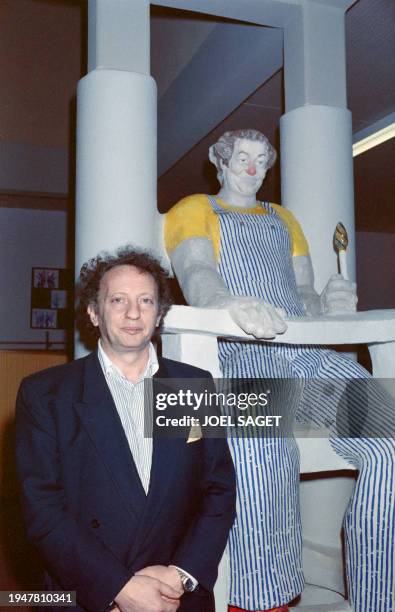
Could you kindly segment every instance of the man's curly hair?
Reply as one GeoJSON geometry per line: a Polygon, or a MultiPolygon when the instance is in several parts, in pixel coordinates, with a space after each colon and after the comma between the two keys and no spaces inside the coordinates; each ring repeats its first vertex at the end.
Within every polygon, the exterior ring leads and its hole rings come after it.
{"type": "Polygon", "coordinates": [[[104,251],[85,263],[81,268],[77,286],[78,303],[77,308],[77,325],[81,339],[87,346],[92,347],[101,334],[98,327],[93,326],[87,313],[88,305],[97,309],[100,284],[104,274],[113,268],[125,265],[133,266],[143,273],[148,273],[153,277],[158,291],[159,314],[162,322],[172,303],[168,280],[168,274],[155,257],[149,252],[137,249],[130,245],[126,245],[117,249],[114,254],[104,251]]]}

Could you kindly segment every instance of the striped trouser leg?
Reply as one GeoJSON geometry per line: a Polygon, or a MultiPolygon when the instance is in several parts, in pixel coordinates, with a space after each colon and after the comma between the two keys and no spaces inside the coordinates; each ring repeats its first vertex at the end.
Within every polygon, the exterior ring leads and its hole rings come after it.
{"type": "Polygon", "coordinates": [[[333,433],[331,443],[334,450],[357,468],[359,472],[355,489],[345,514],[344,523],[347,552],[347,573],[350,598],[355,612],[395,612],[395,556],[394,552],[395,516],[395,400],[358,364],[332,351],[311,349],[310,359],[315,363],[317,379],[309,381],[306,396],[301,404],[299,417],[303,420],[309,418],[317,424],[325,424],[333,433]]]}
{"type": "Polygon", "coordinates": [[[394,548],[395,526],[395,442],[393,438],[365,438],[355,439],[337,438],[331,443],[338,453],[354,461],[360,471],[354,492],[345,515],[344,523],[347,552],[347,573],[350,598],[355,612],[395,612],[395,561],[394,548]]]}
{"type": "MultiPolygon", "coordinates": [[[[237,516],[230,534],[228,546],[230,566],[229,603],[247,610],[265,610],[287,603],[297,596],[304,588],[301,553],[301,528],[299,502],[299,452],[294,438],[266,437],[229,438],[229,446],[236,469],[237,485],[237,516]]],[[[260,344],[247,350],[243,349],[238,355],[226,354],[220,349],[221,364],[224,377],[237,379],[279,377],[289,378],[290,372],[287,363],[277,351],[277,360],[260,344]]]]}
{"type": "Polygon", "coordinates": [[[298,450],[294,440],[282,439],[263,440],[259,438],[230,438],[229,444],[237,475],[237,516],[229,536],[230,578],[230,603],[247,610],[268,609],[289,602],[301,592],[304,586],[301,562],[301,545],[298,492],[299,481],[298,450]]]}

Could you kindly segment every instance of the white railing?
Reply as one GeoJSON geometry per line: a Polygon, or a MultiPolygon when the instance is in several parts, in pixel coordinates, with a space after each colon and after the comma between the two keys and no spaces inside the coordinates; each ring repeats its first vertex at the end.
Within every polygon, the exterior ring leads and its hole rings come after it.
{"type": "MultiPolygon", "coordinates": [[[[303,345],[343,345],[368,344],[374,376],[378,378],[395,378],[395,310],[372,310],[349,315],[310,317],[294,317],[287,320],[288,328],[284,334],[269,342],[303,345]]],[[[193,363],[198,364],[218,375],[219,369],[216,345],[216,337],[223,337],[240,340],[250,340],[254,338],[244,332],[235,324],[226,310],[196,308],[188,306],[173,306],[165,319],[164,332],[164,353],[176,359],[177,345],[181,348],[184,355],[190,357],[193,363]],[[203,338],[207,353],[202,355],[198,349],[201,344],[203,338]]]]}

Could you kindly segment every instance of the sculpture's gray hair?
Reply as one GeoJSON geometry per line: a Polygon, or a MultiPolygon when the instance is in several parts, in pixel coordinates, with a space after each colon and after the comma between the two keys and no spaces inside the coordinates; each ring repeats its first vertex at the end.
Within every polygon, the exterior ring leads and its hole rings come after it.
{"type": "Polygon", "coordinates": [[[262,142],[266,145],[268,157],[268,168],[272,167],[276,161],[277,155],[276,151],[267,138],[262,132],[254,129],[240,129],[226,132],[220,137],[218,141],[211,146],[209,150],[209,159],[217,167],[217,178],[222,186],[223,176],[221,165],[221,161],[226,165],[228,165],[233,153],[235,142],[239,139],[243,139],[262,142]]]}

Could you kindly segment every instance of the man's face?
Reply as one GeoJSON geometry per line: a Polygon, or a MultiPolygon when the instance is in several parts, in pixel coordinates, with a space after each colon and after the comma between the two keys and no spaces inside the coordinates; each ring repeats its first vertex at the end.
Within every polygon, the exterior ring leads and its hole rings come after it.
{"type": "Polygon", "coordinates": [[[130,265],[123,265],[113,268],[104,274],[100,284],[97,307],[88,306],[88,313],[93,325],[99,327],[103,348],[110,352],[121,354],[129,352],[142,352],[148,346],[156,327],[160,321],[157,286],[155,280],[149,273],[145,273],[130,265]]]}
{"type": "Polygon", "coordinates": [[[260,187],[266,174],[268,165],[268,153],[266,145],[264,142],[242,139],[238,139],[235,143],[232,156],[227,166],[222,163],[221,167],[223,171],[223,186],[230,191],[247,196],[252,196],[256,194],[260,187]]]}

